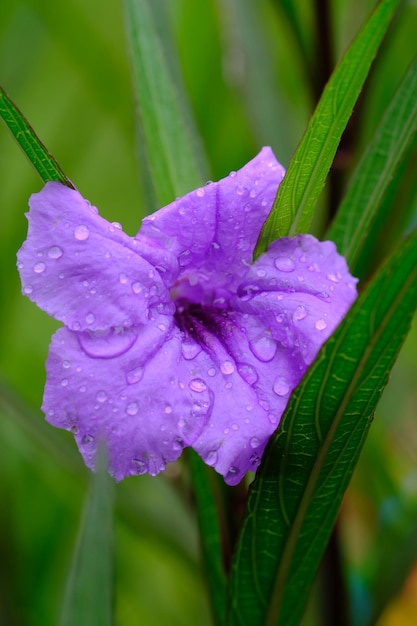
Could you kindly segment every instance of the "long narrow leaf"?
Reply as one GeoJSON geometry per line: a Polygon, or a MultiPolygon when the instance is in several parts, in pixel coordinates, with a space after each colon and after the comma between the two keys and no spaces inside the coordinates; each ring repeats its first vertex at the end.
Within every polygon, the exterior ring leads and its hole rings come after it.
{"type": "Polygon", "coordinates": [[[222,560],[222,540],[217,508],[211,483],[210,470],[194,452],[190,451],[189,456],[193,487],[197,503],[197,508],[203,554],[210,591],[214,619],[217,626],[223,626],[226,613],[226,577],[222,560]]]}
{"type": "Polygon", "coordinates": [[[353,273],[359,256],[366,245],[367,235],[383,198],[399,164],[417,128],[417,56],[400,85],[383,118],[372,141],[356,169],[348,190],[340,206],[335,220],[326,236],[335,242],[340,253],[344,255],[353,273]]]}
{"type": "Polygon", "coordinates": [[[274,204],[270,214],[262,229],[255,252],[255,258],[265,251],[270,243],[280,237],[307,231],[311,221],[315,204],[320,194],[338,146],[339,142],[368,73],[373,60],[400,0],[382,0],[359,33],[345,54],[328,83],[306,131],[290,163],[288,170],[280,187],[274,204]]]}
{"type": "Polygon", "coordinates": [[[195,187],[200,186],[208,178],[207,167],[199,165],[204,162],[191,115],[187,107],[185,93],[178,93],[179,85],[178,77],[174,84],[172,73],[157,33],[150,0],[125,0],[127,31],[132,57],[134,83],[139,109],[141,134],[144,141],[142,148],[148,165],[151,185],[158,206],[163,206],[195,187]]]}
{"type": "Polygon", "coordinates": [[[386,264],[358,300],[336,332],[323,347],[309,371],[293,395],[278,431],[271,441],[251,491],[246,516],[235,556],[231,585],[231,626],[243,625],[294,626],[299,623],[315,573],[336,517],[340,504],[371,422],[374,411],[417,306],[417,232],[413,233],[386,264]]]}
{"type": "Polygon", "coordinates": [[[74,189],[74,186],[64,173],[55,159],[47,150],[34,131],[26,119],[9,97],[2,87],[0,87],[0,115],[1,117],[44,182],[51,181],[58,181],[74,189]]]}
{"type": "Polygon", "coordinates": [[[112,573],[113,565],[112,522],[112,485],[105,469],[104,458],[98,461],[99,469],[92,479],[92,484],[70,570],[59,625],[64,626],[90,626],[94,624],[102,626],[112,626],[112,573]]]}

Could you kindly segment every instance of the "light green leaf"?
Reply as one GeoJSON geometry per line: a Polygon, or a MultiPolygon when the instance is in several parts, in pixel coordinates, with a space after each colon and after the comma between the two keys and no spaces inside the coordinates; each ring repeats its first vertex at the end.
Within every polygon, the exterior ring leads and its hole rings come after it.
{"type": "Polygon", "coordinates": [[[338,146],[339,142],[368,73],[373,60],[400,0],[381,0],[377,7],[346,52],[327,85],[306,131],[291,161],[285,177],[278,190],[277,196],[270,214],[262,229],[254,254],[255,258],[264,252],[272,241],[287,235],[293,236],[298,233],[307,232],[311,221],[315,204],[320,194],[338,146]]]}
{"type": "Polygon", "coordinates": [[[368,232],[399,164],[417,129],[417,57],[410,67],[399,87],[362,159],[359,163],[352,178],[349,188],[340,206],[336,217],[326,236],[335,242],[340,253],[344,255],[352,272],[355,273],[355,268],[360,254],[366,249],[368,232]]]}
{"type": "Polygon", "coordinates": [[[105,469],[104,451],[99,451],[98,467],[97,472],[92,478],[91,489],[86,503],[86,507],[72,561],[67,583],[63,605],[59,622],[60,626],[91,626],[96,624],[102,626],[112,626],[112,599],[113,552],[112,509],[113,484],[105,469]]]}
{"type": "Polygon", "coordinates": [[[230,626],[294,626],[299,624],[313,579],[372,419],[374,411],[417,306],[417,232],[414,233],[389,260],[359,298],[335,333],[326,343],[291,399],[278,430],[271,440],[249,497],[247,511],[235,556],[232,573],[230,626]]]}
{"type": "Polygon", "coordinates": [[[164,47],[159,39],[153,14],[154,8],[149,0],[125,0],[127,33],[131,51],[135,91],[139,107],[140,133],[144,143],[140,147],[144,155],[148,166],[150,181],[156,202],[155,208],[165,205],[194,188],[200,186],[209,178],[208,171],[192,118],[178,76],[173,79],[172,64],[168,63],[164,47]]]}
{"type": "Polygon", "coordinates": [[[64,173],[55,159],[47,150],[34,131],[26,119],[6,93],[2,87],[0,87],[0,115],[7,126],[44,182],[53,181],[58,181],[74,189],[74,186],[64,173]]]}

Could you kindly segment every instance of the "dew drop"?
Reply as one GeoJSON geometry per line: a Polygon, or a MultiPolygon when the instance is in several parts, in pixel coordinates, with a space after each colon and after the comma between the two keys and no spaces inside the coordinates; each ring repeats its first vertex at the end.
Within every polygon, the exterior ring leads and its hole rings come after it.
{"type": "Polygon", "coordinates": [[[293,319],[299,321],[305,318],[307,314],[304,306],[300,305],[295,310],[293,315],[293,319]]]}
{"type": "Polygon", "coordinates": [[[276,353],[277,349],[277,344],[273,338],[268,335],[264,335],[257,340],[249,342],[249,346],[252,352],[259,360],[263,362],[267,362],[271,361],[274,357],[276,353]]]}
{"type": "Polygon", "coordinates": [[[44,272],[46,268],[46,267],[45,263],[41,262],[39,262],[35,264],[33,269],[35,273],[40,274],[44,272]]]}
{"type": "Polygon", "coordinates": [[[129,385],[132,385],[137,383],[142,379],[144,371],[142,367],[138,367],[126,373],[126,380],[129,385]]]}
{"type": "Polygon", "coordinates": [[[69,379],[65,378],[61,380],[61,384],[64,388],[65,387],[68,385],[68,380],[69,379]]]}
{"type": "Polygon", "coordinates": [[[291,272],[295,269],[295,265],[293,260],[287,257],[279,257],[275,259],[274,263],[276,268],[281,271],[286,272],[291,272]]]}
{"type": "Polygon", "coordinates": [[[210,368],[207,372],[208,376],[213,377],[214,377],[216,373],[216,369],[214,368],[210,368]]]}
{"type": "Polygon", "coordinates": [[[241,376],[249,385],[253,385],[257,382],[258,378],[258,375],[256,371],[251,365],[247,364],[242,364],[238,365],[238,371],[241,376]]]}
{"type": "Polygon", "coordinates": [[[220,368],[221,372],[226,375],[229,375],[233,373],[235,369],[234,364],[229,360],[227,360],[222,363],[221,362],[220,368]]]}
{"type": "Polygon", "coordinates": [[[88,434],[87,434],[83,436],[82,440],[82,444],[88,444],[93,443],[95,439],[92,435],[88,434]]]}
{"type": "Polygon", "coordinates": [[[133,458],[132,460],[132,464],[139,475],[140,474],[144,474],[146,471],[146,463],[143,461],[139,459],[133,458]]]}
{"type": "Polygon", "coordinates": [[[33,291],[33,287],[30,285],[26,285],[23,290],[26,295],[30,295],[33,291]]]}
{"type": "Polygon", "coordinates": [[[235,477],[237,475],[239,471],[237,467],[233,466],[232,465],[229,469],[227,474],[225,478],[227,478],[226,479],[235,477]]]}
{"type": "Polygon", "coordinates": [[[322,319],[318,319],[315,324],[315,328],[318,330],[323,330],[327,327],[327,323],[322,319]]]}
{"type": "Polygon", "coordinates": [[[101,390],[97,392],[96,396],[96,400],[101,403],[104,403],[107,399],[107,393],[103,390],[101,390]]]}
{"type": "Polygon", "coordinates": [[[266,275],[266,271],[264,269],[260,268],[256,271],[257,276],[261,278],[265,277],[266,275]]]}
{"type": "Polygon", "coordinates": [[[236,431],[239,430],[239,425],[235,423],[233,424],[232,425],[232,430],[236,431]]]}
{"type": "Polygon", "coordinates": [[[128,404],[126,408],[126,413],[131,416],[133,416],[137,414],[139,409],[138,403],[136,402],[132,402],[128,404]]]}
{"type": "Polygon", "coordinates": [[[88,227],[84,225],[80,225],[75,228],[74,233],[74,237],[79,241],[84,241],[88,238],[90,233],[88,227]]]}
{"type": "Polygon", "coordinates": [[[87,386],[83,385],[79,387],[80,394],[81,393],[85,393],[87,388],[85,387],[87,386]]]}
{"type": "Polygon", "coordinates": [[[48,252],[48,256],[53,259],[57,259],[61,257],[63,254],[63,250],[58,246],[53,246],[49,248],[48,252]]]}
{"type": "Polygon", "coordinates": [[[175,451],[181,451],[184,447],[184,441],[180,437],[176,437],[173,441],[172,445],[172,449],[175,451]]]}
{"type": "Polygon", "coordinates": [[[70,361],[68,360],[64,360],[62,363],[63,368],[65,369],[69,369],[70,367],[70,361]]]}
{"type": "Polygon", "coordinates": [[[172,407],[169,405],[167,405],[164,410],[165,414],[171,414],[173,411],[172,407]]]}
{"type": "Polygon", "coordinates": [[[119,280],[121,284],[126,284],[128,280],[126,273],[120,273],[119,276],[119,280]]]}
{"type": "Polygon", "coordinates": [[[95,318],[94,314],[90,313],[86,315],[86,323],[89,324],[93,324],[95,320],[95,318]]]}
{"type": "Polygon", "coordinates": [[[189,383],[189,388],[193,391],[200,393],[206,390],[207,388],[206,383],[200,378],[193,378],[189,383]]]}
{"type": "Polygon", "coordinates": [[[105,331],[87,332],[78,333],[77,337],[81,347],[88,356],[95,358],[112,358],[125,353],[133,346],[137,338],[137,328],[131,327],[126,329],[114,328],[105,331]]]}
{"type": "Polygon", "coordinates": [[[288,394],[290,389],[289,385],[286,379],[282,377],[278,377],[275,381],[273,386],[273,390],[275,394],[282,397],[288,394]]]}
{"type": "Polygon", "coordinates": [[[240,196],[244,195],[244,194],[246,190],[242,185],[237,185],[236,190],[237,195],[241,195],[240,196]]]}
{"type": "Polygon", "coordinates": [[[216,450],[213,450],[209,451],[204,460],[206,464],[210,466],[214,466],[217,463],[218,459],[218,453],[216,450]]]}
{"type": "Polygon", "coordinates": [[[132,291],[136,294],[137,294],[141,293],[143,288],[141,284],[142,283],[136,282],[135,281],[132,285],[132,291]]]}
{"type": "Polygon", "coordinates": [[[260,444],[260,440],[256,437],[252,437],[249,442],[250,445],[252,449],[254,449],[258,448],[260,444]]]}
{"type": "Polygon", "coordinates": [[[182,348],[182,353],[185,359],[188,360],[192,360],[201,352],[202,348],[196,343],[192,343],[184,342],[186,343],[182,343],[181,350],[182,348]]]}
{"type": "Polygon", "coordinates": [[[196,190],[196,195],[201,198],[204,197],[205,193],[205,190],[202,188],[196,190]]]}

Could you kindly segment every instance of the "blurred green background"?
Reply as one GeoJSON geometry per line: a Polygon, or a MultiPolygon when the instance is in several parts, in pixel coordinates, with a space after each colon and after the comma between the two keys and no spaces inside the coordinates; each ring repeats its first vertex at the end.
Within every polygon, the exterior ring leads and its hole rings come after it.
{"type": "MultiPolygon", "coordinates": [[[[40,411],[49,338],[58,325],[22,296],[14,257],[25,237],[27,198],[43,186],[5,127],[0,127],[0,262],[0,626],[38,626],[56,623],[89,478],[70,435],[47,426],[40,411]]],[[[59,3],[48,0],[3,0],[0,4],[0,81],[78,189],[111,221],[119,221],[130,235],[139,229],[141,218],[151,210],[145,192],[143,167],[137,155],[138,133],[121,1],[75,0],[59,3]]],[[[287,165],[313,109],[321,83],[309,81],[306,59],[319,68],[315,36],[315,3],[305,0],[294,3],[302,25],[306,57],[302,55],[285,10],[286,1],[274,0],[154,0],[159,30],[177,50],[185,85],[211,167],[212,180],[220,179],[252,158],[262,145],[272,145],[278,160],[287,165]]],[[[378,410],[371,433],[342,510],[340,527],[346,561],[346,571],[356,612],[366,618],[370,611],[365,587],[376,585],[381,598],[399,593],[382,615],[379,626],[415,625],[417,610],[417,569],[405,581],[402,573],[408,558],[411,571],[417,548],[417,331],[411,332],[378,410]]],[[[209,625],[210,617],[198,555],[198,538],[192,503],[180,464],[164,476],[131,478],[116,486],[116,579],[115,612],[117,625],[209,625]]],[[[340,192],[416,49],[417,2],[405,2],[378,58],[366,88],[333,175],[340,192]]],[[[338,59],[374,3],[367,0],[335,0],[330,3],[332,60],[338,59]]],[[[403,228],[417,221],[416,148],[397,191],[399,220],[403,228]]],[[[323,198],[315,228],[319,235],[327,214],[330,191],[323,198]]],[[[388,230],[380,238],[376,255],[383,256],[392,242],[388,230]]],[[[315,624],[313,607],[305,622],[315,624]]]]}

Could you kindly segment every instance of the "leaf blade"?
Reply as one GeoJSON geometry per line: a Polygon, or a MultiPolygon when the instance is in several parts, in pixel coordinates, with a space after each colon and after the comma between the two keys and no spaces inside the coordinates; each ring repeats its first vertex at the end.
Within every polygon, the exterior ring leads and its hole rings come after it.
{"type": "Polygon", "coordinates": [[[409,68],[386,111],[373,139],[358,165],[352,178],[350,186],[341,203],[337,215],[326,236],[336,243],[339,251],[346,259],[353,273],[359,257],[366,247],[367,235],[391,180],[417,128],[417,100],[415,96],[417,89],[417,56],[409,68]]]}
{"type": "Polygon", "coordinates": [[[53,181],[58,181],[72,189],[74,186],[65,174],[55,159],[48,151],[26,119],[1,86],[0,87],[0,115],[41,178],[44,182],[53,181]]]}
{"type": "Polygon", "coordinates": [[[280,237],[288,235],[292,236],[308,230],[311,220],[315,203],[320,194],[338,146],[340,139],[370,68],[373,59],[398,5],[400,0],[382,0],[349,47],[329,81],[324,91],[307,129],[296,150],[283,181],[280,186],[271,212],[262,229],[254,254],[256,258],[265,251],[270,243],[280,237]]]}
{"type": "Polygon", "coordinates": [[[91,624],[100,624],[100,626],[111,626],[113,621],[112,614],[112,572],[113,568],[112,511],[113,486],[106,471],[103,451],[99,449],[99,456],[97,473],[92,477],[90,492],[86,502],[85,510],[70,568],[59,622],[60,626],[91,626],[91,624]]]}
{"type": "Polygon", "coordinates": [[[143,149],[148,166],[151,185],[157,206],[163,206],[192,189],[201,185],[208,178],[207,173],[208,169],[205,160],[183,90],[179,91],[179,79],[177,75],[175,82],[161,42],[158,37],[152,6],[148,0],[125,0],[125,9],[128,40],[131,52],[134,82],[143,137],[143,149]]]}

